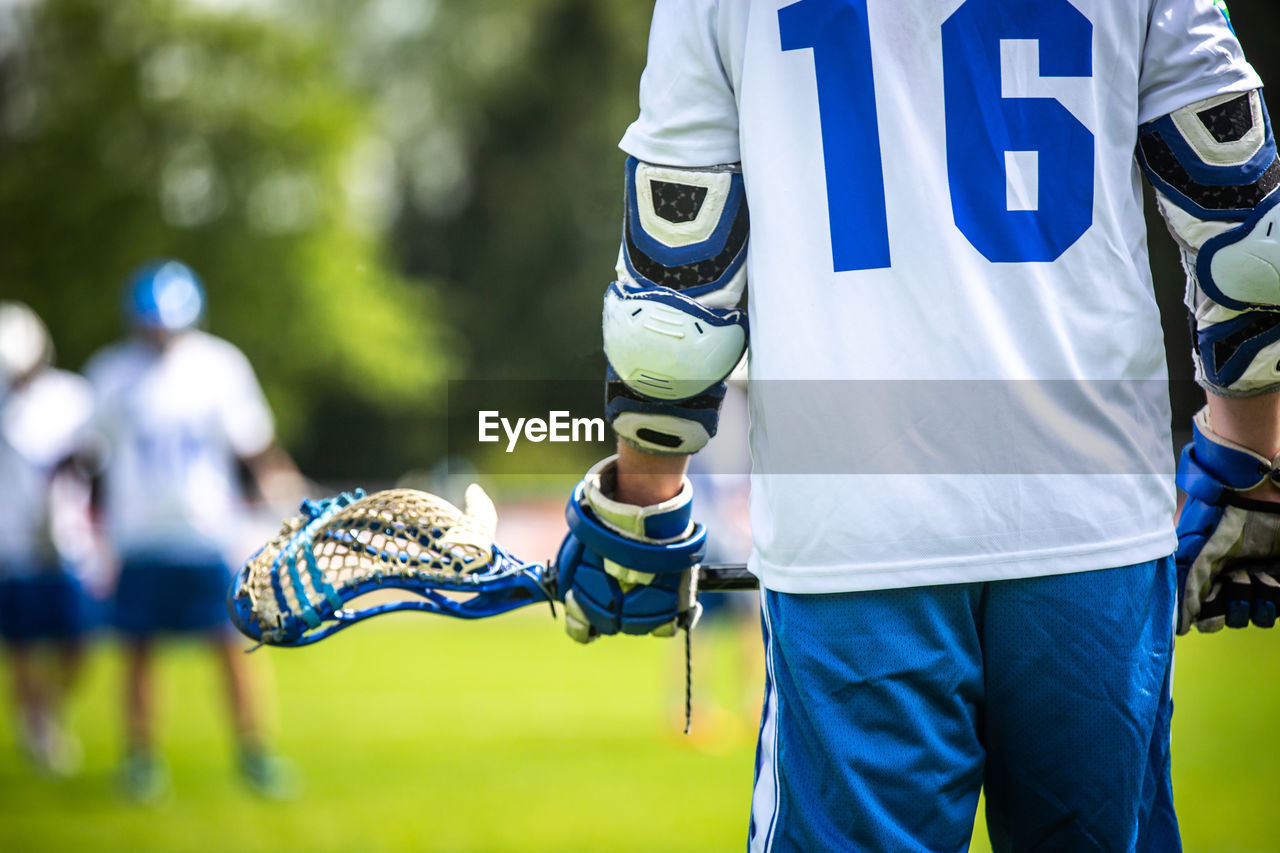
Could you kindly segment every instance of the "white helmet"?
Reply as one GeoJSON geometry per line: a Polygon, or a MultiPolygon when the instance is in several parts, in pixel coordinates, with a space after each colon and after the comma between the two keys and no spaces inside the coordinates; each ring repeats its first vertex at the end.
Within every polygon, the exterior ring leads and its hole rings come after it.
{"type": "Polygon", "coordinates": [[[41,367],[49,365],[53,357],[53,347],[47,328],[38,316],[25,304],[14,301],[0,301],[0,382],[11,384],[41,367]]]}

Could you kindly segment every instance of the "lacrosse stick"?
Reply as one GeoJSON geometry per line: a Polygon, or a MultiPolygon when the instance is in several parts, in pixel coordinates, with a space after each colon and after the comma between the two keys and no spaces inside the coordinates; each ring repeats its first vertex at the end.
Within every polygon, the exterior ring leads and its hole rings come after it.
{"type": "MultiPolygon", "coordinates": [[[[554,564],[521,561],[493,541],[498,516],[492,502],[480,487],[473,484],[466,490],[465,511],[432,494],[406,488],[367,494],[360,490],[319,501],[304,500],[300,515],[286,521],[279,535],[251,557],[238,573],[227,596],[231,620],[242,633],[259,643],[280,646],[306,646],[373,616],[409,610],[472,620],[493,616],[533,604],[559,601],[554,564]],[[347,606],[355,598],[380,590],[399,590],[417,597],[356,608],[347,606]]],[[[756,579],[741,565],[700,567],[698,589],[708,591],[756,588],[756,579]]]]}

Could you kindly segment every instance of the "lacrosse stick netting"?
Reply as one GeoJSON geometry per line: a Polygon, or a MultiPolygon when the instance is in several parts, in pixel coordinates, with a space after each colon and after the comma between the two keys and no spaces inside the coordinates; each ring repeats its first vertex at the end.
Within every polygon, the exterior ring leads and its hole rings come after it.
{"type": "Polygon", "coordinates": [[[466,491],[465,512],[433,494],[409,489],[388,490],[367,495],[358,490],[321,501],[303,501],[300,515],[286,521],[280,533],[243,566],[228,596],[232,621],[247,636],[272,645],[306,645],[371,616],[403,610],[418,610],[469,618],[489,616],[550,597],[541,582],[543,566],[519,562],[493,543],[497,514],[492,502],[479,486],[473,485],[466,491]],[[420,599],[386,603],[354,610],[346,604],[364,593],[389,588],[411,592],[420,599]]]}

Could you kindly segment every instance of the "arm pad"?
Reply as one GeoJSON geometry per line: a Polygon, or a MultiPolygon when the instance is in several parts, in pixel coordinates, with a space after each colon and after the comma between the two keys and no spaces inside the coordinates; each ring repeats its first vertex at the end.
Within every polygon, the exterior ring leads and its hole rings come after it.
{"type": "Polygon", "coordinates": [[[694,169],[657,166],[628,158],[626,168],[626,212],[616,280],[606,292],[603,311],[604,348],[609,365],[606,389],[606,414],[621,439],[649,453],[677,454],[696,453],[715,434],[724,381],[745,353],[748,331],[745,312],[738,308],[745,285],[748,215],[741,171],[734,165],[694,169]]]}
{"type": "Polygon", "coordinates": [[[1188,278],[1186,302],[1192,318],[1197,380],[1210,391],[1225,396],[1252,396],[1280,387],[1280,236],[1280,161],[1262,94],[1257,91],[1216,96],[1181,109],[1140,127],[1137,156],[1155,190],[1159,207],[1181,249],[1188,278]]]}

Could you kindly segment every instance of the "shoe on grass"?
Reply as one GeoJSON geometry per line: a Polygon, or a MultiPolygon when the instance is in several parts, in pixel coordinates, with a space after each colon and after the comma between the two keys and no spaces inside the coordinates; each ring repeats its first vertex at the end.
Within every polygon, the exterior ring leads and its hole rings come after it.
{"type": "Polygon", "coordinates": [[[169,774],[162,760],[150,753],[137,752],[127,756],[121,768],[119,777],[122,790],[126,798],[138,804],[155,804],[169,791],[170,783],[169,774]]]}
{"type": "Polygon", "coordinates": [[[239,765],[241,777],[250,790],[263,798],[275,800],[287,800],[296,796],[299,788],[297,771],[288,760],[259,749],[248,749],[241,752],[239,765]]]}
{"type": "Polygon", "coordinates": [[[76,736],[65,728],[58,726],[53,731],[53,736],[46,754],[46,763],[49,773],[57,778],[64,779],[76,776],[82,770],[84,753],[82,744],[76,736]]]}

